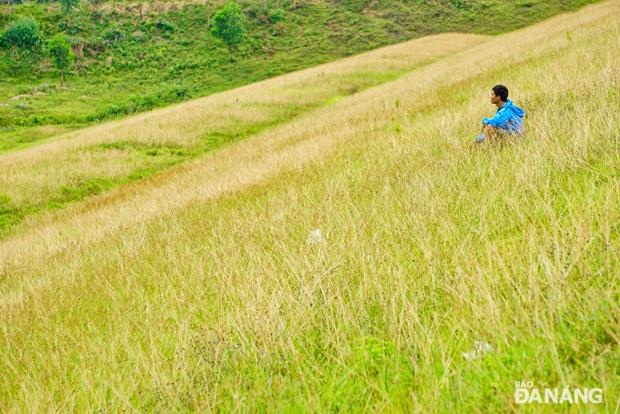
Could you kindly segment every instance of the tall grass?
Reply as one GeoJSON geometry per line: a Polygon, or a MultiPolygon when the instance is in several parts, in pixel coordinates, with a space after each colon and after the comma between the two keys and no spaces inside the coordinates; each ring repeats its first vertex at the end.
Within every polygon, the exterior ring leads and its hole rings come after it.
{"type": "Polygon", "coordinates": [[[364,54],[193,101],[187,104],[168,108],[64,135],[46,144],[0,156],[0,196],[8,199],[6,212],[0,215],[0,237],[10,234],[17,223],[38,213],[56,209],[72,201],[145,177],[223,146],[285,123],[318,108],[332,105],[345,97],[398,78],[416,68],[482,42],[486,37],[477,35],[442,34],[379,49],[364,54]]]}
{"type": "Polygon", "coordinates": [[[416,70],[403,78],[365,91],[162,174],[66,209],[0,244],[1,282],[0,410],[10,412],[68,411],[139,412],[239,411],[244,412],[556,412],[615,412],[619,397],[620,176],[620,104],[619,2],[601,3],[489,41],[416,70]],[[515,101],[527,110],[527,139],[518,142],[469,148],[481,115],[489,113],[488,88],[499,81],[507,84],[515,101]],[[524,379],[541,386],[603,387],[604,401],[599,405],[514,405],[514,383],[524,379]],[[479,339],[494,349],[479,360],[467,361],[462,356],[479,339]],[[320,227],[326,242],[308,245],[307,234],[320,227]]]}

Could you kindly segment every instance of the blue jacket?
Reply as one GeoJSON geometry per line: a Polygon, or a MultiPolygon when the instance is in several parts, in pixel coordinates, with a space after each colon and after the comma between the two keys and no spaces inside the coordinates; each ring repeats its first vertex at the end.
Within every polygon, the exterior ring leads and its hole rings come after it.
{"type": "Polygon", "coordinates": [[[522,119],[525,115],[525,111],[513,104],[511,100],[507,100],[503,106],[497,109],[496,114],[493,118],[483,118],[483,124],[488,124],[494,126],[494,127],[503,129],[510,133],[521,133],[525,130],[522,119]]]}

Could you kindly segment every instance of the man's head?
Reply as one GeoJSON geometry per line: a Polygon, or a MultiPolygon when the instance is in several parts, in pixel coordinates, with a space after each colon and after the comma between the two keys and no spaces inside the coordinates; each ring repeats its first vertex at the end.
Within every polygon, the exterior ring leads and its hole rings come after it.
{"type": "Polygon", "coordinates": [[[500,104],[507,101],[508,97],[508,90],[506,86],[500,84],[496,85],[492,88],[491,99],[491,103],[496,104],[500,104]]]}

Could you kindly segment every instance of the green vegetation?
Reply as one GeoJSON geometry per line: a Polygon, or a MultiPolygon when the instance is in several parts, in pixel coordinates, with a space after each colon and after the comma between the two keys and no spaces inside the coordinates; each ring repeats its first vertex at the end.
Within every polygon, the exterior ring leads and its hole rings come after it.
{"type": "Polygon", "coordinates": [[[64,86],[64,77],[66,72],[71,66],[75,58],[69,41],[66,35],[62,34],[57,34],[49,41],[48,48],[50,56],[55,68],[60,72],[61,86],[64,86]]]}
{"type": "MultiPolygon", "coordinates": [[[[557,17],[538,26],[492,38],[419,66],[389,82],[343,98],[331,105],[142,181],[53,213],[0,243],[0,411],[7,414],[36,412],[173,413],[545,413],[589,414],[617,412],[620,387],[620,95],[619,1],[608,1],[557,17]],[[528,111],[525,139],[470,145],[482,115],[494,109],[488,102],[489,87],[499,77],[509,85],[512,98],[528,111]],[[516,381],[530,381],[538,388],[602,389],[602,403],[517,405],[514,396],[516,381]],[[485,354],[466,359],[478,341],[489,345],[485,354]],[[324,237],[320,244],[307,241],[317,228],[324,237]]],[[[166,155],[198,139],[217,119],[245,115],[254,108],[256,120],[279,103],[314,94],[323,69],[346,80],[344,65],[335,62],[319,70],[271,80],[160,111],[82,130],[46,145],[4,155],[2,171],[15,170],[11,192],[24,175],[25,190],[0,199],[12,203],[57,182],[79,146],[85,169],[102,161],[93,154],[114,152],[119,163],[104,159],[115,170],[133,162],[128,153],[147,158],[154,149],[142,143],[166,144],[166,155]],[[204,117],[230,103],[228,116],[204,117]],[[28,175],[49,165],[56,167],[38,176],[28,175]],[[50,163],[45,162],[45,151],[56,152],[50,163]],[[153,135],[135,136],[150,127],[153,135]]],[[[395,57],[446,47],[464,34],[414,41],[395,57]]],[[[68,198],[108,184],[101,180],[65,191],[68,198]]],[[[371,67],[385,67],[384,50],[359,60],[375,60],[371,67]]],[[[82,171],[74,166],[67,175],[82,171]]]]}
{"type": "Polygon", "coordinates": [[[211,32],[216,38],[220,39],[225,43],[229,50],[231,55],[231,61],[233,61],[233,51],[236,50],[243,40],[246,30],[245,16],[237,3],[229,2],[214,14],[212,21],[212,28],[211,32]]]}
{"type": "Polygon", "coordinates": [[[401,0],[386,2],[352,1],[342,2],[298,0],[264,1],[246,0],[239,2],[245,18],[245,40],[239,44],[231,62],[229,44],[213,35],[213,18],[222,3],[142,3],[99,1],[83,2],[77,7],[70,6],[70,17],[65,14],[59,3],[28,3],[0,6],[0,29],[8,33],[22,15],[36,20],[38,27],[37,36],[46,42],[60,31],[69,37],[75,56],[75,62],[68,74],[69,81],[65,87],[59,87],[57,73],[48,54],[38,49],[28,53],[19,53],[7,45],[0,53],[0,152],[26,146],[59,133],[111,118],[143,111],[228,89],[385,45],[433,33],[453,31],[495,34],[523,26],[563,11],[576,9],[591,0],[548,1],[532,0],[509,3],[499,0],[466,0],[410,1],[401,0]]]}
{"type": "Polygon", "coordinates": [[[80,1],[78,0],[59,0],[61,5],[61,9],[64,14],[67,15],[71,14],[72,11],[77,7],[78,7],[80,1]]]}
{"type": "Polygon", "coordinates": [[[33,51],[39,42],[38,24],[33,18],[25,17],[18,17],[17,19],[11,22],[2,35],[0,39],[4,45],[16,49],[20,49],[24,51],[33,51]]]}

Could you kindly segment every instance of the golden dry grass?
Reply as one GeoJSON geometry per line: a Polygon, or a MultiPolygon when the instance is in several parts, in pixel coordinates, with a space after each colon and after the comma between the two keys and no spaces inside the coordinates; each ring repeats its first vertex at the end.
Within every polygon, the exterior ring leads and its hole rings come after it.
{"type": "MultiPolygon", "coordinates": [[[[620,128],[620,54],[616,46],[620,30],[620,2],[601,3],[486,42],[414,70],[399,79],[359,93],[166,172],[33,221],[0,245],[2,296],[0,409],[9,412],[70,411],[139,412],[236,411],[521,412],[513,402],[514,381],[526,380],[557,386],[603,387],[605,397],[602,405],[563,406],[571,412],[614,412],[618,403],[619,318],[620,128]],[[469,148],[481,115],[489,112],[488,88],[499,81],[508,84],[515,101],[527,109],[527,140],[510,145],[469,148]],[[494,351],[480,361],[466,362],[461,355],[477,339],[492,344],[494,351]],[[317,227],[325,234],[326,243],[308,247],[306,235],[317,227]]],[[[199,102],[171,109],[170,124],[175,124],[199,102]]],[[[50,144],[42,153],[73,145],[68,140],[50,144]]],[[[529,406],[528,411],[554,412],[558,406],[529,406]]],[[[103,127],[122,134],[122,122],[103,127]]]]}
{"type": "Polygon", "coordinates": [[[478,35],[443,34],[383,48],[336,62],[293,73],[182,104],[67,134],[48,143],[0,156],[0,186],[15,206],[41,205],[62,193],[62,188],[92,179],[123,179],[135,171],[157,165],[157,160],[152,157],[141,157],[134,152],[107,147],[102,148],[100,144],[140,144],[150,146],[167,146],[191,150],[209,138],[210,134],[253,128],[267,124],[280,122],[334,101],[359,89],[375,85],[437,59],[480,43],[487,37],[478,35]]]}

